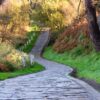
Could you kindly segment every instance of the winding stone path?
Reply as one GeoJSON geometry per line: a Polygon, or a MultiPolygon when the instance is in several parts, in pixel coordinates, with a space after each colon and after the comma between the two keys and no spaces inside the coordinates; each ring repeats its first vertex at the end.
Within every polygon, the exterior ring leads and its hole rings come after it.
{"type": "Polygon", "coordinates": [[[5,81],[0,81],[0,100],[100,100],[100,93],[98,92],[86,83],[77,79],[74,78],[68,75],[73,71],[70,67],[50,61],[44,59],[39,56],[41,53],[41,52],[46,44],[48,40],[49,32],[47,31],[48,32],[43,32],[40,36],[35,46],[35,48],[33,48],[31,54],[34,54],[35,52],[36,56],[35,61],[36,61],[41,64],[45,66],[46,70],[38,73],[22,76],[10,79],[4,80],[5,81]],[[41,51],[40,49],[39,47],[41,47],[41,51]],[[42,42],[43,40],[43,44],[42,42]]]}

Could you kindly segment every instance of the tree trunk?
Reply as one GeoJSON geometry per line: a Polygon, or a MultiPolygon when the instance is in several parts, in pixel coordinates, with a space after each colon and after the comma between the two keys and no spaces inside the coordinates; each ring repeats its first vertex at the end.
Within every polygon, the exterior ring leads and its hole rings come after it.
{"type": "Polygon", "coordinates": [[[92,0],[85,0],[85,4],[86,8],[87,16],[88,23],[89,25],[90,37],[92,40],[96,50],[99,51],[100,51],[100,32],[99,27],[97,22],[96,11],[96,10],[93,4],[92,0]]]}

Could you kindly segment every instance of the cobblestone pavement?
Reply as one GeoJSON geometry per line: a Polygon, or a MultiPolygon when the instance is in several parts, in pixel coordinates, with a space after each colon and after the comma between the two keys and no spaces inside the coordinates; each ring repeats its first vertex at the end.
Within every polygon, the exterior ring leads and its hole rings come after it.
{"type": "MultiPolygon", "coordinates": [[[[44,59],[40,57],[36,57],[35,60],[37,62],[45,66],[46,70],[38,73],[22,76],[10,79],[4,80],[5,81],[0,81],[0,100],[100,100],[100,93],[99,93],[94,89],[86,83],[77,79],[74,78],[68,75],[72,72],[72,69],[70,67],[60,64],[50,61],[44,59]]],[[[44,45],[40,45],[41,42],[39,40],[38,42],[36,46],[34,51],[34,48],[31,53],[32,54],[35,52],[40,54],[40,53],[43,48],[42,47],[43,46],[45,46],[45,40],[44,45]],[[40,47],[42,48],[40,49],[37,51],[35,50],[38,49],[39,46],[40,47]],[[37,45],[39,42],[39,44],[40,46],[37,45]]],[[[42,37],[46,38],[45,37],[43,34],[43,36],[41,35],[40,39],[41,40],[43,41],[43,38],[41,38],[42,37]]],[[[45,35],[47,35],[46,32],[45,35]]]]}
{"type": "Polygon", "coordinates": [[[37,58],[36,61],[41,64],[45,66],[46,68],[46,70],[35,74],[33,74],[22,76],[15,78],[9,79],[2,81],[0,81],[0,100],[35,100],[100,100],[99,95],[100,94],[91,87],[86,84],[85,83],[85,87],[82,85],[84,85],[83,83],[81,84],[80,82],[73,78],[68,75],[72,70],[72,69],[64,65],[49,61],[46,60],[41,58],[37,58]]]}

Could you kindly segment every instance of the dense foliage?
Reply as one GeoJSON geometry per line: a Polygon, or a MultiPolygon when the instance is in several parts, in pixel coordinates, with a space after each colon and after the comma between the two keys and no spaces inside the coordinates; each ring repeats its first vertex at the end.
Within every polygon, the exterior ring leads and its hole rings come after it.
{"type": "Polygon", "coordinates": [[[77,20],[71,25],[67,28],[66,29],[65,31],[60,34],[56,40],[56,41],[53,46],[54,50],[56,50],[58,52],[64,52],[70,50],[71,50],[76,47],[80,47],[79,46],[81,47],[79,48],[84,50],[85,53],[85,51],[89,53],[92,48],[91,49],[92,45],[91,41],[89,37],[89,36],[88,32],[89,34],[88,25],[86,18],[82,17],[81,19],[77,20]]]}
{"type": "Polygon", "coordinates": [[[28,14],[29,10],[29,6],[27,5],[23,5],[19,7],[15,6],[12,5],[12,8],[10,8],[6,10],[5,11],[5,13],[3,13],[4,9],[3,11],[3,8],[5,8],[5,6],[0,6],[2,7],[2,13],[1,11],[0,14],[0,38],[1,42],[5,42],[6,41],[11,43],[15,45],[19,43],[23,42],[24,38],[25,40],[26,34],[28,30],[27,28],[29,27],[29,21],[30,23],[29,16],[29,12],[28,14]]]}
{"type": "MultiPolygon", "coordinates": [[[[54,30],[52,31],[57,30],[64,28],[66,26],[67,26],[72,23],[75,18],[76,20],[76,18],[78,15],[78,5],[79,1],[75,0],[74,1],[72,0],[68,1],[70,0],[33,0],[33,7],[32,14],[33,14],[32,18],[34,22],[41,26],[45,26],[52,27],[50,28],[54,30]]],[[[80,7],[80,11],[79,14],[83,14],[82,13],[84,10],[83,3],[80,7]]]]}
{"type": "MultiPolygon", "coordinates": [[[[38,29],[37,27],[31,26],[30,22],[30,6],[28,2],[25,1],[27,0],[22,0],[19,2],[15,0],[12,2],[11,0],[7,1],[5,0],[0,7],[0,38],[0,71],[4,72],[5,71],[13,71],[17,69],[21,69],[28,66],[31,66],[30,61],[30,59],[29,55],[23,52],[24,50],[21,51],[17,50],[19,47],[25,43],[26,43],[26,41],[30,39],[28,36],[30,35],[30,31],[34,31],[33,30],[37,31],[38,29]]],[[[35,42],[36,39],[34,35],[34,37],[29,36],[31,37],[31,45],[32,45],[33,47],[32,42],[35,42]]],[[[30,46],[26,46],[25,47],[24,49],[29,51],[31,50],[27,48],[30,46]]],[[[37,36],[38,35],[31,32],[32,34],[37,36]]],[[[30,43],[28,44],[30,45],[30,43]]]]}

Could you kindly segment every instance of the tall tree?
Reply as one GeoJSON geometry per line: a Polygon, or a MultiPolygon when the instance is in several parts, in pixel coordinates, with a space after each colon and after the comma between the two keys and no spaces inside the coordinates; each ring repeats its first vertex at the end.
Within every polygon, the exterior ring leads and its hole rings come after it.
{"type": "Polygon", "coordinates": [[[91,0],[85,0],[85,3],[87,15],[88,25],[89,23],[90,36],[94,44],[96,50],[99,51],[100,51],[100,32],[99,27],[97,22],[96,11],[95,6],[94,8],[93,1],[91,0]]]}

